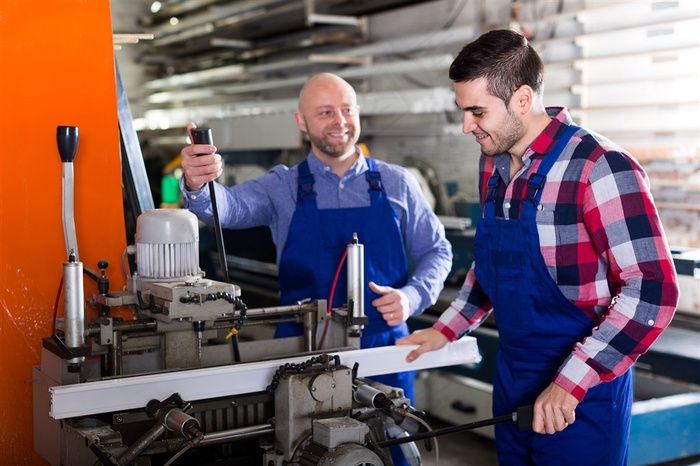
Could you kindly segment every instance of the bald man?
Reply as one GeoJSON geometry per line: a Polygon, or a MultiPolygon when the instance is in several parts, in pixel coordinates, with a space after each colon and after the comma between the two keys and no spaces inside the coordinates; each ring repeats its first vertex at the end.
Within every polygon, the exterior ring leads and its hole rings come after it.
{"type": "MultiPolygon", "coordinates": [[[[279,165],[257,178],[232,187],[215,184],[221,227],[236,229],[268,225],[277,249],[280,293],[280,304],[287,305],[303,299],[329,299],[333,276],[355,232],[365,249],[365,312],[368,318],[361,342],[362,348],[391,345],[398,339],[408,335],[406,320],[435,303],[451,268],[452,253],[442,225],[430,207],[414,177],[402,167],[365,157],[356,145],[360,134],[360,109],[354,89],[343,79],[329,72],[310,77],[301,90],[295,120],[310,142],[311,149],[305,160],[293,167],[279,165]],[[416,266],[409,273],[408,256],[416,266]]],[[[181,150],[183,173],[181,185],[186,207],[208,224],[213,223],[209,191],[204,186],[222,173],[221,157],[212,145],[194,144],[181,150]]],[[[413,373],[403,373],[373,378],[383,383],[403,388],[408,398],[413,398],[413,373]]],[[[332,307],[340,307],[346,300],[346,280],[342,275],[337,283],[332,307]]],[[[277,331],[278,336],[302,334],[297,324],[286,324],[277,331]]],[[[195,125],[190,123],[187,129],[190,135],[195,125]]]]}

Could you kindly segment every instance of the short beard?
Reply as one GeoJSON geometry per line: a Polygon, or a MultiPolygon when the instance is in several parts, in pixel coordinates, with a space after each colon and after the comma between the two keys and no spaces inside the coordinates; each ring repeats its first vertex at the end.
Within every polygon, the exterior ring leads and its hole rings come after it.
{"type": "Polygon", "coordinates": [[[488,152],[482,150],[483,156],[492,157],[507,152],[522,138],[525,133],[524,127],[521,121],[509,110],[507,110],[507,116],[506,120],[502,126],[503,129],[493,133],[488,133],[494,143],[494,148],[488,152]]]}
{"type": "Polygon", "coordinates": [[[357,139],[354,137],[354,133],[350,133],[349,136],[350,136],[348,144],[344,145],[334,145],[327,142],[324,138],[309,134],[307,136],[311,144],[329,157],[338,158],[348,153],[354,146],[357,139]]]}

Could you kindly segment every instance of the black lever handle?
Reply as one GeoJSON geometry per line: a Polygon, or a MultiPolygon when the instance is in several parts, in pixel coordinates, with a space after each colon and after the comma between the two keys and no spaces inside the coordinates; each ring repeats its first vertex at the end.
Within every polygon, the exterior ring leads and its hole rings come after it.
{"type": "Polygon", "coordinates": [[[76,126],[57,126],[57,131],[56,133],[58,149],[62,162],[66,163],[73,162],[77,148],[79,137],[79,128],[76,126]]]}
{"type": "Polygon", "coordinates": [[[380,448],[384,448],[405,443],[413,442],[419,440],[435,437],[492,425],[503,422],[517,422],[520,431],[526,431],[532,429],[533,409],[533,405],[519,407],[514,413],[489,419],[469,423],[435,430],[428,432],[418,433],[408,437],[401,437],[376,443],[380,448]]]}
{"type": "Polygon", "coordinates": [[[194,128],[192,131],[192,139],[194,144],[204,144],[213,145],[213,139],[211,129],[206,127],[199,128],[194,128]]]}
{"type": "MultiPolygon", "coordinates": [[[[210,194],[214,223],[215,233],[219,255],[222,276],[225,282],[229,284],[229,278],[228,267],[224,245],[222,228],[220,222],[217,205],[214,181],[208,183],[210,194]]],[[[204,144],[213,145],[213,139],[211,129],[207,127],[198,127],[191,130],[193,144],[204,144]]]]}

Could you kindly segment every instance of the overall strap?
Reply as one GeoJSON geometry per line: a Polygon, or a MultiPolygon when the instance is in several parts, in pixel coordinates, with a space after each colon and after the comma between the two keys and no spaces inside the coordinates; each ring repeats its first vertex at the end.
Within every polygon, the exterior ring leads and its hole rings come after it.
{"type": "Polygon", "coordinates": [[[381,179],[381,175],[377,168],[375,160],[374,160],[366,156],[366,160],[368,165],[368,170],[365,175],[370,186],[369,190],[371,194],[372,191],[383,191],[383,188],[381,179]]]}
{"type": "Polygon", "coordinates": [[[308,196],[315,196],[316,194],[313,189],[314,183],[314,178],[310,171],[309,165],[307,160],[303,160],[298,166],[298,186],[297,203],[301,203],[308,196]]]}
{"type": "Polygon", "coordinates": [[[494,169],[494,172],[491,176],[488,181],[487,188],[487,194],[484,207],[484,218],[495,218],[495,207],[498,193],[498,189],[501,182],[501,179],[497,169],[494,169]]]}
{"type": "Polygon", "coordinates": [[[537,172],[530,175],[527,182],[527,189],[524,202],[537,206],[541,197],[543,188],[546,181],[547,175],[552,167],[559,157],[575,132],[580,128],[574,125],[570,125],[561,136],[551,151],[544,156],[537,172]]]}

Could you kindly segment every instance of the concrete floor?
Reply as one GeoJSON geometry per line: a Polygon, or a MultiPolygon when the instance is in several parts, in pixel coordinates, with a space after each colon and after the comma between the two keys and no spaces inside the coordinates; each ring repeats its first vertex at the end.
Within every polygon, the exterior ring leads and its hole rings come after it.
{"type": "MultiPolygon", "coordinates": [[[[493,440],[470,432],[460,432],[437,437],[438,447],[431,452],[427,451],[423,442],[417,442],[424,466],[497,466],[498,464],[493,440]]],[[[433,430],[453,426],[430,416],[427,421],[433,430]]]]}

